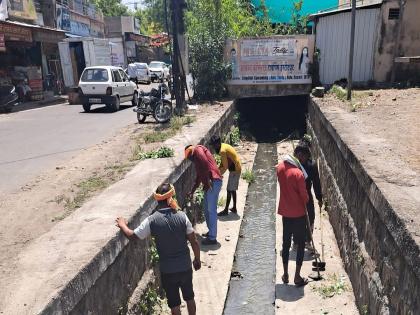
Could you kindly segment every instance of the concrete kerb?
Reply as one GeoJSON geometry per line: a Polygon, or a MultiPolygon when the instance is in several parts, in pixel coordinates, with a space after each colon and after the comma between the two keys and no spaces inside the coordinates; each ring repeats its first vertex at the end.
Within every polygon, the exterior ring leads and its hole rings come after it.
{"type": "Polygon", "coordinates": [[[130,226],[137,226],[157,205],[150,195],[157,185],[168,180],[175,183],[180,201],[192,184],[192,179],[190,183],[182,182],[182,177],[192,178],[193,169],[190,163],[183,160],[183,147],[190,143],[205,143],[214,133],[230,127],[234,111],[232,103],[215,121],[209,121],[208,117],[197,122],[192,130],[186,127],[175,137],[166,141],[165,145],[173,147],[176,153],[174,158],[142,161],[119,182],[109,187],[101,194],[87,203],[77,211],[54,227],[50,232],[36,240],[19,259],[19,267],[22,277],[9,286],[11,294],[5,309],[23,314],[30,313],[47,314],[88,313],[115,314],[121,306],[125,305],[145,270],[149,270],[149,241],[128,242],[112,225],[116,216],[120,215],[130,218],[130,226]],[[138,179],[140,174],[148,180],[140,190],[138,179]],[[75,235],[71,240],[64,234],[75,235]],[[30,260],[30,257],[43,258],[30,260]],[[94,247],[98,249],[93,256],[94,247]],[[201,122],[201,128],[196,127],[201,122]],[[123,274],[122,269],[128,273],[123,274]]]}
{"type": "Polygon", "coordinates": [[[319,106],[312,100],[309,106],[309,114],[308,129],[314,134],[315,152],[321,160],[320,168],[323,185],[330,202],[332,201],[331,219],[344,263],[352,281],[359,308],[368,306],[371,312],[384,314],[396,312],[406,313],[413,310],[418,301],[415,297],[416,292],[408,293],[419,289],[419,247],[403,220],[390,203],[369,172],[350,147],[342,138],[342,130],[337,130],[333,123],[329,121],[319,106]],[[413,279],[402,282],[397,280],[407,272],[413,275],[413,279]],[[404,306],[397,299],[404,295],[409,302],[404,306]],[[364,214],[359,218],[357,209],[363,210],[364,214]],[[352,188],[348,187],[348,181],[352,182],[352,188]],[[407,291],[407,286],[412,289],[407,291]]]}

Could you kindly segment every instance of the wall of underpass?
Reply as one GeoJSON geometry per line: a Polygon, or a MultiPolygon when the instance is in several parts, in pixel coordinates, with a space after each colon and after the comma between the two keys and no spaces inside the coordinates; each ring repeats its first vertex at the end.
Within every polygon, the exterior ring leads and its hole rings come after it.
{"type": "Polygon", "coordinates": [[[328,120],[313,98],[308,105],[308,130],[314,137],[314,155],[318,158],[323,191],[328,204],[329,217],[335,233],[344,265],[352,283],[358,307],[362,314],[418,314],[420,307],[420,278],[419,249],[412,235],[407,231],[406,227],[375,182],[364,168],[363,164],[353,152],[347,143],[340,138],[339,130],[328,120]]]}

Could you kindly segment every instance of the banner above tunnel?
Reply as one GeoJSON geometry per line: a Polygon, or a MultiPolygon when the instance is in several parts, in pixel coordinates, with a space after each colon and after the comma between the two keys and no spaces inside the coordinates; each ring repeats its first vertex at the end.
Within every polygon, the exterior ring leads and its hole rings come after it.
{"type": "Polygon", "coordinates": [[[231,67],[231,76],[228,85],[249,85],[272,84],[311,84],[312,81],[309,69],[313,59],[314,47],[314,35],[293,35],[291,36],[277,36],[257,38],[245,38],[237,40],[228,40],[226,45],[225,56],[226,61],[231,67]]]}

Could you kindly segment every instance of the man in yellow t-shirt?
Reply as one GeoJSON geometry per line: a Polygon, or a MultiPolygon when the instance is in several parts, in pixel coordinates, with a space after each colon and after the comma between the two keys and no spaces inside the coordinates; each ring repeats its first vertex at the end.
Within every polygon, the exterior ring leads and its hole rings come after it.
{"type": "Polygon", "coordinates": [[[221,165],[219,165],[219,169],[222,176],[229,169],[229,177],[227,187],[227,197],[225,209],[218,214],[218,216],[224,216],[228,215],[228,210],[231,199],[233,199],[233,207],[229,210],[234,213],[237,213],[236,204],[237,200],[237,196],[236,192],[238,188],[239,182],[241,175],[241,164],[240,159],[235,149],[231,145],[221,142],[220,136],[213,136],[210,140],[210,145],[214,150],[214,151],[220,155],[221,159],[221,165]]]}

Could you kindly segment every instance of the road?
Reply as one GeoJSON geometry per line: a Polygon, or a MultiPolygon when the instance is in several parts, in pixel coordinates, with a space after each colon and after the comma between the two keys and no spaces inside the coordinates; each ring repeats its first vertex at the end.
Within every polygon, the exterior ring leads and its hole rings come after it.
{"type": "MultiPolygon", "coordinates": [[[[131,110],[130,103],[124,103],[119,112],[110,113],[101,105],[93,107],[91,113],[85,113],[80,105],[74,105],[62,104],[8,114],[0,115],[0,192],[5,193],[11,192],[19,188],[44,171],[52,168],[75,155],[81,150],[96,144],[110,137],[120,129],[126,126],[137,122],[135,113],[131,110]]],[[[147,92],[153,87],[157,87],[157,83],[147,86],[142,84],[139,88],[147,92]]]]}

